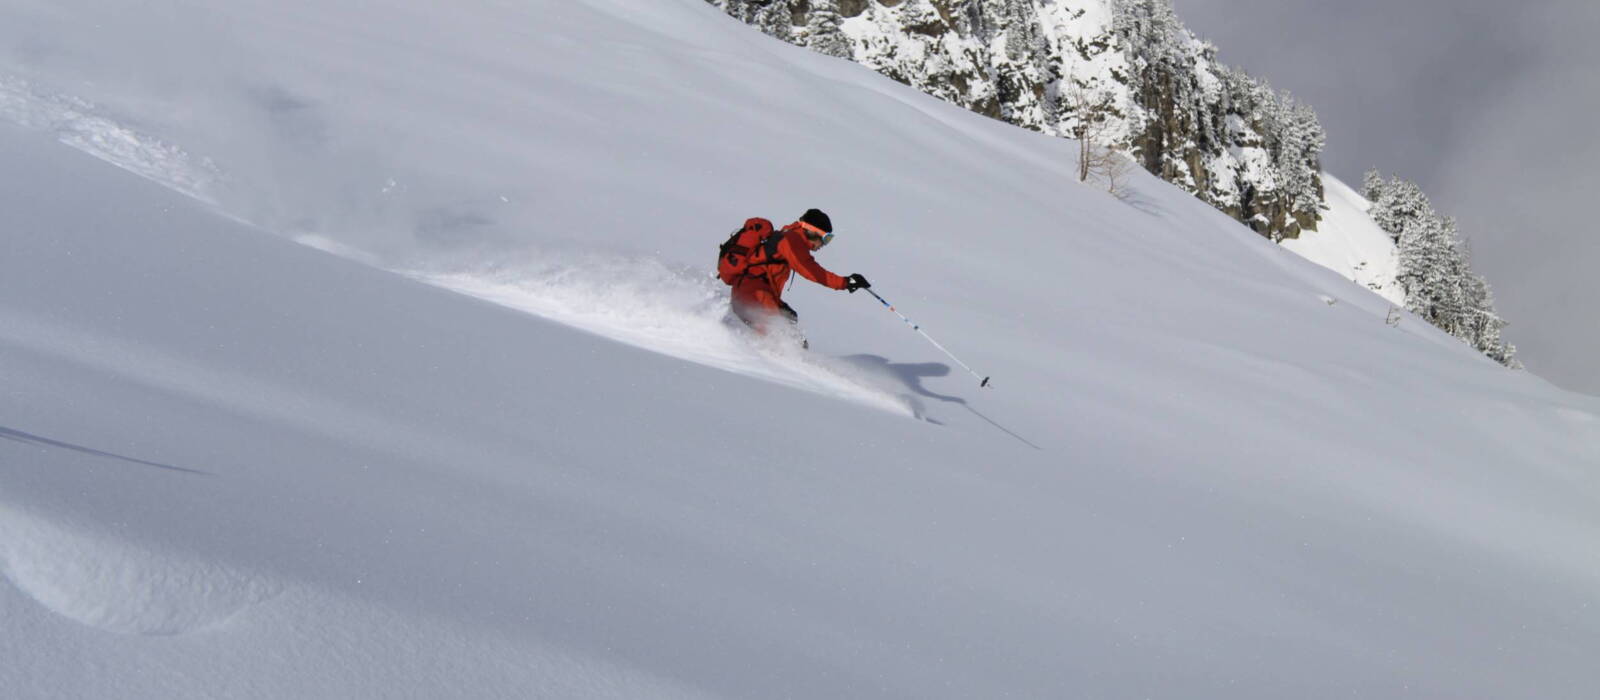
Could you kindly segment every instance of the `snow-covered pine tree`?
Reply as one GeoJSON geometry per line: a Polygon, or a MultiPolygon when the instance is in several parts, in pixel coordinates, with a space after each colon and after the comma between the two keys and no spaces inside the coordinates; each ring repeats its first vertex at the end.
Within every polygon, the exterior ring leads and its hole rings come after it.
{"type": "Polygon", "coordinates": [[[1226,122],[1224,147],[1226,152],[1238,154],[1232,161],[1232,191],[1222,182],[1212,183],[1212,190],[1218,198],[1213,204],[1222,208],[1231,197],[1237,210],[1236,216],[1259,233],[1277,239],[1282,235],[1279,213],[1283,210],[1283,182],[1273,154],[1278,150],[1281,106],[1277,95],[1266,82],[1252,77],[1242,71],[1226,70],[1221,73],[1223,96],[1219,102],[1218,112],[1226,122]]]}
{"type": "MultiPolygon", "coordinates": [[[[1432,211],[1431,205],[1418,186],[1408,181],[1392,176],[1388,182],[1376,187],[1370,181],[1367,185],[1368,197],[1372,204],[1369,214],[1374,221],[1381,228],[1390,234],[1398,245],[1403,230],[1407,222],[1417,219],[1432,211]]],[[[1373,179],[1381,181],[1381,175],[1373,179]]]]}
{"type": "Polygon", "coordinates": [[[847,56],[885,75],[934,96],[1018,126],[1067,137],[1078,128],[1060,100],[1070,93],[1070,76],[1104,81],[1120,113],[1105,124],[1118,149],[1128,150],[1145,168],[1273,238],[1289,237],[1316,225],[1321,203],[1310,201],[1320,185],[1319,157],[1323,136],[1308,108],[1291,119],[1260,119],[1279,99],[1265,84],[1231,72],[1216,60],[1216,49],[1194,37],[1178,20],[1171,0],[1084,0],[1105,3],[1111,17],[1098,17],[1057,0],[706,0],[773,36],[834,55],[847,56]],[[1114,44],[1113,52],[1102,57],[1084,55],[1087,50],[1114,44]],[[1261,92],[1246,110],[1237,105],[1239,96],[1261,92]],[[1298,133],[1282,138],[1275,130],[1292,123],[1298,133]],[[1293,147],[1276,149],[1281,140],[1293,147]]]}
{"type": "Polygon", "coordinates": [[[809,0],[810,10],[805,26],[804,45],[826,55],[849,59],[853,57],[852,45],[840,28],[842,20],[839,9],[838,0],[809,0]]]}
{"type": "Polygon", "coordinates": [[[1247,170],[1249,155],[1262,149],[1264,141],[1258,130],[1256,94],[1259,84],[1240,70],[1218,65],[1217,75],[1219,83],[1215,109],[1209,117],[1211,137],[1214,143],[1207,191],[1200,193],[1201,197],[1210,204],[1242,221],[1248,218],[1249,203],[1265,177],[1270,177],[1270,169],[1258,169],[1253,178],[1247,170]]]}
{"type": "Polygon", "coordinates": [[[1369,171],[1364,177],[1363,192],[1373,204],[1368,213],[1380,227],[1396,237],[1399,257],[1398,279],[1406,294],[1406,308],[1500,363],[1514,368],[1522,366],[1514,358],[1515,348],[1502,339],[1501,332],[1507,324],[1495,311],[1487,281],[1470,270],[1470,256],[1457,231],[1456,220],[1437,214],[1426,196],[1414,183],[1394,177],[1385,182],[1377,171],[1369,171]]]}
{"type": "Polygon", "coordinates": [[[1455,286],[1455,280],[1450,278],[1449,271],[1453,267],[1449,259],[1447,221],[1434,212],[1424,197],[1421,210],[1412,215],[1403,217],[1398,242],[1399,269],[1397,277],[1406,293],[1406,309],[1449,332],[1443,321],[1441,309],[1449,287],[1455,286]]]}
{"type": "Polygon", "coordinates": [[[1023,17],[1019,4],[1008,2],[992,3],[995,9],[993,26],[1004,39],[999,52],[990,53],[990,72],[996,84],[1001,120],[1035,129],[1040,127],[1036,119],[1028,119],[1027,111],[1038,103],[1042,93],[1033,93],[1033,86],[1042,84],[1041,77],[1033,68],[1030,52],[1033,47],[1030,37],[1031,24],[1023,17]]]}
{"type": "Polygon", "coordinates": [[[1193,61],[1180,45],[1182,30],[1169,0],[1120,0],[1115,5],[1114,26],[1129,65],[1129,86],[1138,104],[1144,108],[1130,125],[1134,154],[1147,170],[1169,181],[1188,186],[1193,192],[1193,182],[1181,182],[1187,169],[1178,153],[1185,139],[1185,117],[1193,114],[1193,61]]]}
{"type": "Polygon", "coordinates": [[[1432,313],[1437,326],[1454,336],[1472,342],[1466,334],[1468,312],[1468,302],[1465,292],[1465,284],[1469,274],[1463,257],[1464,253],[1456,219],[1438,214],[1432,243],[1433,268],[1427,285],[1434,299],[1432,313]]]}
{"type": "Polygon", "coordinates": [[[1474,312],[1471,322],[1471,341],[1476,349],[1500,363],[1519,370],[1523,364],[1515,358],[1516,348],[1502,339],[1502,332],[1507,323],[1495,313],[1492,293],[1485,279],[1478,275],[1472,274],[1467,277],[1467,291],[1470,307],[1474,312]]]}
{"type": "Polygon", "coordinates": [[[1376,202],[1383,196],[1385,185],[1381,172],[1374,168],[1367,171],[1363,176],[1362,196],[1370,202],[1376,202]]]}
{"type": "Polygon", "coordinates": [[[743,22],[759,29],[768,35],[787,41],[793,40],[790,0],[706,0],[711,4],[743,22]]]}
{"type": "Polygon", "coordinates": [[[1288,105],[1286,112],[1286,141],[1276,165],[1282,173],[1290,215],[1295,218],[1297,228],[1315,231],[1324,195],[1321,180],[1320,154],[1325,145],[1325,133],[1314,111],[1308,106],[1285,95],[1284,100],[1288,105]]]}

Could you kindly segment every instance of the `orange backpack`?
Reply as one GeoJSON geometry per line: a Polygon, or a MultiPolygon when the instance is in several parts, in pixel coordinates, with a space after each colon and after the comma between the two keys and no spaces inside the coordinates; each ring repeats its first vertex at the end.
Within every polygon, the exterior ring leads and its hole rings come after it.
{"type": "Polygon", "coordinates": [[[763,259],[770,260],[775,259],[777,245],[782,237],[781,232],[775,232],[770,221],[758,217],[748,219],[743,227],[733,233],[724,244],[720,245],[718,263],[718,276],[725,284],[734,285],[745,274],[758,253],[764,248],[766,254],[763,259]]]}

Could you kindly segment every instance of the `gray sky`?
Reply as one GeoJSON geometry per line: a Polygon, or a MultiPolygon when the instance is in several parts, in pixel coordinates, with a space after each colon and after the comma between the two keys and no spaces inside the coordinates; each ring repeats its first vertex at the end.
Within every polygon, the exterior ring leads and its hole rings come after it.
{"type": "Polygon", "coordinates": [[[1455,216],[1473,251],[1473,266],[1491,282],[1501,314],[1513,324],[1506,332],[1529,369],[1564,387],[1600,395],[1600,239],[1591,205],[1600,201],[1600,138],[1594,124],[1600,111],[1600,1],[1571,0],[1174,0],[1179,15],[1192,30],[1217,44],[1221,61],[1244,68],[1314,106],[1330,136],[1324,159],[1326,169],[1355,186],[1369,166],[1419,182],[1441,212],[1455,216]]]}

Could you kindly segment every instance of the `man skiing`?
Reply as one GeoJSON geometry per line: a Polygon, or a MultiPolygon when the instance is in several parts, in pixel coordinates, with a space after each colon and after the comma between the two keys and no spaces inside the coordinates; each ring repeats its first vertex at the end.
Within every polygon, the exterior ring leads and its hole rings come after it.
{"type": "Polygon", "coordinates": [[[755,235],[763,224],[770,232],[770,223],[754,218],[724,246],[723,255],[727,259],[730,247],[745,254],[741,264],[722,277],[732,286],[731,307],[734,314],[760,334],[766,333],[773,318],[784,317],[791,325],[797,322],[798,314],[780,298],[793,270],[799,272],[802,277],[832,289],[854,291],[871,287],[870,283],[860,274],[841,276],[826,269],[816,262],[812,254],[829,243],[833,237],[831,220],[824,212],[813,208],[805,212],[800,219],[781,229],[749,242],[755,244],[744,246],[735,245],[742,233],[749,238],[755,235]]]}

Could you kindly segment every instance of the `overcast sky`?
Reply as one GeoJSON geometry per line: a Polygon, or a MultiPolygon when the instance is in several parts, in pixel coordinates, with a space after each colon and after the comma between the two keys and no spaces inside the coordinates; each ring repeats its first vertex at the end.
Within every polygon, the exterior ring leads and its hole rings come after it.
{"type": "Polygon", "coordinates": [[[1221,61],[1244,68],[1313,105],[1329,134],[1324,167],[1356,187],[1369,166],[1416,181],[1442,213],[1455,216],[1473,251],[1473,266],[1491,282],[1501,314],[1513,324],[1506,332],[1531,370],[1564,387],[1600,395],[1600,219],[1591,208],[1600,201],[1600,47],[1600,0],[1174,0],[1179,15],[1192,30],[1217,44],[1221,61]]]}

